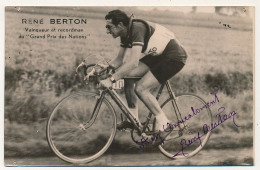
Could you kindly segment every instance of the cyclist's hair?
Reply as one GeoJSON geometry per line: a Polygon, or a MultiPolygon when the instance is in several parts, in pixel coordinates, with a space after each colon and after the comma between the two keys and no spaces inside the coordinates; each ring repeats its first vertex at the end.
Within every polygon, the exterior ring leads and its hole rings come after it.
{"type": "Polygon", "coordinates": [[[111,19],[112,19],[112,23],[117,26],[121,21],[123,23],[123,25],[128,26],[129,24],[129,18],[126,14],[126,13],[120,10],[112,10],[114,11],[110,11],[105,17],[106,20],[111,19]]]}

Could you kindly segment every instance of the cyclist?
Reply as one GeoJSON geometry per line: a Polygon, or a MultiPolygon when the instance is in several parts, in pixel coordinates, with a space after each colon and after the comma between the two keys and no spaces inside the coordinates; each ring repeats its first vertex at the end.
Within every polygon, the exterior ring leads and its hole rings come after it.
{"type": "MultiPolygon", "coordinates": [[[[138,116],[137,96],[147,107],[154,115],[156,119],[156,124],[155,128],[163,141],[171,132],[167,126],[167,123],[170,123],[155,97],[150,92],[151,89],[165,82],[181,70],[184,66],[187,58],[187,54],[185,50],[173,33],[161,25],[138,19],[134,19],[133,16],[128,17],[125,12],[118,10],[114,10],[105,15],[107,34],[111,34],[114,38],[120,37],[121,41],[120,49],[118,55],[113,60],[108,63],[110,67],[116,68],[115,72],[111,77],[101,81],[101,85],[108,88],[112,86],[113,83],[122,78],[127,77],[143,77],[139,80],[135,79],[125,79],[125,92],[127,101],[129,108],[132,112],[137,120],[139,121],[138,116]],[[164,130],[166,126],[168,129],[164,130]]],[[[131,123],[127,121],[124,121],[116,127],[119,129],[131,127],[131,123]]],[[[156,140],[153,145],[159,145],[162,141],[160,140],[156,140]]]]}

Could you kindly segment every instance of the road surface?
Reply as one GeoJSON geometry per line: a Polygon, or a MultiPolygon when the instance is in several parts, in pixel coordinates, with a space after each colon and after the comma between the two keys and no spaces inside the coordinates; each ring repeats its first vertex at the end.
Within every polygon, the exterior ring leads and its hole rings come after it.
{"type": "Polygon", "coordinates": [[[78,165],[76,165],[62,161],[57,157],[33,157],[25,158],[27,157],[19,158],[5,158],[5,165],[8,166],[183,166],[202,165],[200,166],[209,165],[213,166],[218,165],[253,165],[253,159],[252,155],[253,151],[253,148],[244,148],[242,149],[236,149],[214,150],[203,150],[192,158],[177,160],[173,160],[166,157],[162,154],[160,152],[156,153],[127,154],[106,154],[95,160],[89,163],[78,165]]]}

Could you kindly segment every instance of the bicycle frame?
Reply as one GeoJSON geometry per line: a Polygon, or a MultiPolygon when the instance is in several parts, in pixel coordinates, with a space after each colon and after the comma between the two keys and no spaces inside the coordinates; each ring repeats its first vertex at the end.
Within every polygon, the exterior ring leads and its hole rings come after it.
{"type": "MultiPolygon", "coordinates": [[[[147,115],[146,121],[142,123],[135,119],[134,115],[130,110],[127,105],[117,93],[117,91],[112,88],[110,89],[100,90],[100,93],[87,92],[72,94],[64,98],[56,105],[49,118],[47,124],[46,132],[48,144],[57,156],[63,160],[73,163],[83,163],[92,161],[102,155],[110,146],[115,136],[117,123],[116,118],[116,113],[113,107],[106,97],[107,93],[116,104],[121,110],[123,114],[127,117],[134,127],[131,131],[131,137],[134,142],[143,148],[143,146],[161,135],[155,130],[155,125],[156,119],[151,112],[147,115]],[[92,149],[86,149],[86,152],[73,155],[67,153],[65,147],[72,146],[71,148],[78,147],[79,134],[86,138],[86,145],[82,143],[84,147],[91,143],[101,139],[103,141],[103,136],[105,136],[104,141],[106,143],[100,145],[97,152],[92,153],[92,149]],[[105,123],[101,110],[104,110],[105,116],[108,116],[109,121],[105,123]],[[75,109],[69,104],[73,104],[81,100],[80,105],[76,105],[75,109]],[[95,122],[97,122],[96,126],[88,130],[95,122]],[[86,107],[82,108],[81,105],[85,101],[86,107]],[[89,101],[93,101],[95,104],[90,105],[89,101]],[[98,114],[101,114],[101,119],[98,120],[98,114]],[[109,132],[109,137],[103,133],[109,132]],[[102,131],[102,128],[109,130],[107,131],[102,131]],[[64,131],[62,125],[66,126],[64,131]],[[73,133],[75,133],[75,141],[73,133]]],[[[155,99],[159,100],[165,86],[169,96],[162,104],[160,108],[167,110],[167,115],[173,122],[167,122],[167,128],[171,128],[175,132],[168,136],[164,139],[165,143],[158,146],[161,152],[167,157],[177,159],[191,157],[198,153],[206,143],[208,141],[211,131],[207,132],[207,134],[200,136],[200,130],[204,133],[198,123],[207,123],[212,124],[212,114],[208,106],[205,114],[200,114],[202,117],[207,116],[206,118],[199,122],[200,117],[193,121],[195,126],[188,126],[189,122],[185,123],[187,116],[184,122],[179,108],[184,110],[181,112],[189,112],[185,107],[190,106],[189,101],[191,105],[198,102],[204,106],[208,104],[203,99],[196,95],[192,94],[181,94],[176,97],[170,85],[169,81],[168,81],[160,86],[155,99]],[[180,139],[182,149],[178,151],[179,147],[175,146],[175,139],[180,139]],[[189,149],[187,149],[187,153],[184,153],[186,148],[192,144],[199,139],[196,146],[189,149]],[[194,132],[197,132],[196,129],[198,129],[198,137],[193,137],[189,136],[194,132]],[[193,100],[186,100],[189,99],[195,99],[195,103],[193,100]],[[170,143],[172,139],[174,143],[170,143]],[[187,139],[188,144],[185,143],[187,139]],[[173,150],[176,149],[177,153],[173,150]],[[206,136],[202,139],[200,138],[206,136]]],[[[91,65],[87,66],[83,63],[84,72],[84,77],[87,81],[90,78],[96,84],[100,82],[98,73],[91,76],[87,75],[88,68],[97,65],[91,65]]]]}
{"type": "MultiPolygon", "coordinates": [[[[86,126],[85,124],[85,128],[86,128],[92,125],[97,115],[103,100],[106,94],[109,94],[111,97],[122,111],[123,113],[130,121],[134,126],[138,133],[140,135],[145,132],[153,113],[149,112],[147,119],[144,124],[144,126],[142,126],[140,122],[134,118],[133,114],[126,105],[121,98],[114,89],[107,89],[102,91],[99,98],[98,99],[93,111],[93,113],[90,119],[90,122],[87,122],[86,126]],[[94,116],[94,120],[93,118],[94,116]]],[[[170,99],[172,99],[172,103],[174,110],[175,115],[176,113],[177,121],[183,120],[182,119],[181,114],[177,105],[176,101],[176,97],[169,83],[169,81],[166,81],[166,83],[161,85],[158,92],[156,96],[156,98],[158,101],[160,97],[164,86],[166,86],[170,99]]]]}

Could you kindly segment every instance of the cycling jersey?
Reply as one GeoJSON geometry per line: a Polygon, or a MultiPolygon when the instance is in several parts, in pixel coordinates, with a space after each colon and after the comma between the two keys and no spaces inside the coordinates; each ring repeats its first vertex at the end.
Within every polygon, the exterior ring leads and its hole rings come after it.
{"type": "Polygon", "coordinates": [[[131,35],[127,38],[121,38],[121,46],[127,48],[132,48],[132,46],[141,46],[143,47],[142,52],[144,56],[148,55],[151,56],[158,56],[162,54],[166,48],[166,46],[170,43],[170,48],[166,49],[172,51],[172,59],[178,61],[179,61],[185,64],[187,56],[187,55],[184,49],[180,43],[176,39],[174,33],[173,33],[166,28],[158,24],[150,22],[147,22],[150,29],[150,35],[148,35],[147,27],[144,23],[135,21],[136,22],[133,22],[128,34],[131,35]],[[170,40],[175,40],[174,42],[170,40]],[[144,41],[147,40],[149,41],[144,41]]]}

